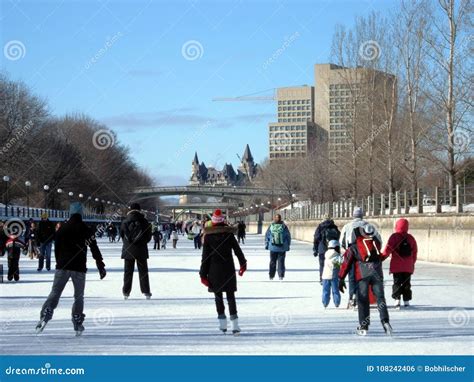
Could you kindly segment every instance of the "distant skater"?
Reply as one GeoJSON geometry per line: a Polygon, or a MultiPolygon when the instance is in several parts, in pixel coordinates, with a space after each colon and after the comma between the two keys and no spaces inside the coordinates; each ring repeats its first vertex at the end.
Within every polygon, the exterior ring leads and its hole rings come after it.
{"type": "Polygon", "coordinates": [[[270,255],[269,276],[270,280],[273,280],[278,269],[278,275],[280,280],[284,279],[286,270],[285,261],[286,254],[290,249],[291,239],[291,235],[289,230],[282,220],[280,214],[276,214],[273,221],[265,234],[265,249],[270,251],[270,255]]]}

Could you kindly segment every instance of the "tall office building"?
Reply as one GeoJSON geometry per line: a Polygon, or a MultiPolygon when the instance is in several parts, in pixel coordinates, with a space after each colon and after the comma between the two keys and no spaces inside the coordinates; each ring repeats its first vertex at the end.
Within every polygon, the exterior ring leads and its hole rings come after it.
{"type": "Polygon", "coordinates": [[[366,68],[348,68],[332,64],[315,64],[315,73],[314,112],[314,120],[317,125],[328,132],[328,149],[330,158],[335,159],[339,154],[343,154],[351,144],[352,140],[351,135],[352,126],[356,104],[362,106],[359,110],[363,111],[369,99],[369,94],[372,99],[383,100],[382,92],[391,87],[396,77],[390,74],[366,68]],[[366,91],[370,87],[375,91],[366,91]],[[380,97],[377,97],[378,92],[380,92],[380,97]],[[367,83],[370,78],[370,84],[367,83]]]}
{"type": "Polygon", "coordinates": [[[269,142],[270,160],[301,157],[306,155],[313,150],[317,150],[319,145],[323,149],[326,141],[327,133],[314,123],[314,87],[310,86],[300,86],[298,87],[292,87],[278,88],[276,93],[277,101],[277,115],[278,121],[269,123],[269,142]]]}

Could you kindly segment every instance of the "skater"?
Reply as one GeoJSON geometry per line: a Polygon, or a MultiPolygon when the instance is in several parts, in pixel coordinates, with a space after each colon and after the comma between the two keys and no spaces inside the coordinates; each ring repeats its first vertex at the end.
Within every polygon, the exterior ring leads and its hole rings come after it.
{"type": "Polygon", "coordinates": [[[87,267],[87,245],[91,251],[100,275],[100,279],[103,279],[106,275],[105,265],[96,241],[94,231],[89,228],[82,220],[82,205],[79,203],[71,203],[70,210],[70,219],[57,231],[55,246],[56,270],[51,291],[41,310],[40,316],[40,320],[36,327],[37,333],[42,332],[47,323],[53,316],[54,311],[58,304],[62,293],[69,279],[72,279],[74,290],[74,303],[72,307],[72,322],[77,336],[81,335],[84,329],[83,324],[85,316],[83,312],[84,300],[84,295],[87,267]]]}
{"type": "MultiPolygon", "coordinates": [[[[353,221],[348,223],[342,228],[340,237],[339,241],[343,249],[347,250],[351,244],[355,242],[356,235],[355,230],[369,223],[363,219],[364,213],[361,207],[355,206],[353,212],[353,221]]],[[[353,265],[349,271],[349,299],[347,309],[357,309],[357,284],[355,276],[355,270],[353,265]]],[[[382,244],[382,241],[380,235],[374,227],[375,231],[375,235],[380,243],[382,244]]]]}
{"type": "Polygon", "coordinates": [[[6,233],[5,232],[5,223],[2,221],[0,221],[0,256],[4,256],[6,249],[6,243],[8,239],[8,237],[6,233]]]}
{"type": "Polygon", "coordinates": [[[284,279],[286,270],[285,263],[286,252],[290,251],[291,235],[289,230],[282,220],[280,214],[276,214],[273,221],[267,230],[265,236],[265,249],[270,250],[270,254],[269,277],[272,281],[278,268],[278,275],[280,280],[284,279]]]}
{"type": "Polygon", "coordinates": [[[10,235],[6,243],[6,249],[8,265],[8,272],[7,277],[8,281],[19,281],[20,270],[19,269],[19,262],[21,253],[26,247],[26,246],[22,239],[18,236],[14,235],[10,235]]]}
{"type": "Polygon", "coordinates": [[[199,221],[200,220],[196,220],[193,225],[191,229],[191,233],[192,232],[194,236],[193,241],[194,239],[194,245],[195,249],[201,249],[202,243],[201,232],[202,234],[202,227],[199,221]]]}
{"type": "Polygon", "coordinates": [[[35,259],[39,257],[39,251],[37,243],[37,230],[36,223],[32,221],[30,224],[27,234],[26,240],[27,249],[27,253],[30,259],[35,259]]]}
{"type": "Polygon", "coordinates": [[[320,284],[323,284],[323,280],[322,276],[324,268],[325,254],[328,248],[328,243],[332,240],[339,241],[340,232],[337,226],[332,219],[326,216],[325,220],[319,224],[314,234],[313,253],[315,257],[319,257],[319,268],[320,284]]]}
{"type": "Polygon", "coordinates": [[[167,232],[165,231],[163,231],[162,234],[161,246],[163,250],[165,250],[167,245],[168,235],[167,237],[167,232]]]}
{"type": "Polygon", "coordinates": [[[323,286],[322,297],[322,302],[325,309],[329,305],[331,292],[333,297],[333,301],[336,308],[339,307],[341,298],[338,283],[339,280],[338,275],[343,258],[340,252],[340,243],[336,240],[332,240],[328,243],[326,252],[324,255],[325,259],[324,268],[322,275],[323,286]]]}
{"type": "Polygon", "coordinates": [[[175,250],[177,247],[177,243],[179,238],[178,233],[175,228],[175,230],[173,230],[171,235],[172,239],[173,247],[175,250]]]}
{"type": "Polygon", "coordinates": [[[41,216],[41,220],[38,226],[38,236],[37,236],[40,252],[37,271],[42,271],[44,266],[46,260],[46,270],[50,272],[51,266],[51,252],[52,246],[56,231],[55,224],[48,219],[48,214],[44,212],[41,216]]]}
{"type": "Polygon", "coordinates": [[[243,245],[244,243],[245,245],[246,229],[246,223],[245,225],[244,221],[239,221],[238,225],[237,226],[237,231],[238,243],[240,244],[241,240],[243,245]]]}
{"type": "Polygon", "coordinates": [[[109,242],[115,242],[117,234],[117,230],[116,226],[112,223],[110,223],[107,228],[108,238],[109,238],[109,242]]]}
{"type": "Polygon", "coordinates": [[[397,220],[395,226],[395,232],[391,235],[383,252],[383,259],[391,256],[390,267],[390,273],[393,274],[394,283],[393,284],[392,297],[395,301],[395,308],[400,310],[400,299],[403,298],[405,308],[410,306],[409,302],[412,298],[411,281],[411,276],[414,272],[417,255],[417,243],[414,237],[408,233],[409,223],[407,219],[402,218],[397,220]]]}
{"type": "Polygon", "coordinates": [[[201,267],[199,272],[202,284],[208,287],[208,291],[214,294],[219,323],[219,328],[224,334],[227,330],[227,318],[225,313],[225,309],[223,293],[225,292],[228,304],[232,333],[239,336],[240,331],[239,327],[235,294],[237,287],[236,271],[232,254],[232,250],[238,259],[240,265],[239,276],[243,275],[247,268],[247,262],[241,249],[235,237],[235,228],[226,225],[221,210],[217,209],[212,216],[212,226],[205,228],[205,238],[203,247],[201,267]]]}
{"type": "Polygon", "coordinates": [[[140,205],[137,203],[132,203],[126,217],[121,226],[120,233],[123,243],[121,259],[124,259],[124,282],[122,290],[124,298],[128,300],[132,287],[133,275],[136,261],[138,267],[140,286],[141,291],[147,299],[151,298],[148,269],[148,265],[147,261],[149,256],[147,243],[151,240],[152,234],[151,229],[151,225],[140,211],[140,205]]]}
{"type": "Polygon", "coordinates": [[[153,249],[156,250],[160,250],[160,243],[163,238],[163,236],[158,227],[155,227],[153,233],[154,245],[153,249]]]}
{"type": "Polygon", "coordinates": [[[367,224],[354,230],[356,238],[344,255],[344,260],[339,273],[339,289],[343,294],[346,287],[344,279],[354,265],[356,282],[358,283],[357,295],[358,305],[359,326],[356,332],[359,335],[366,335],[368,331],[370,323],[370,314],[369,287],[371,287],[377,301],[377,306],[382,324],[386,334],[391,335],[392,331],[389,321],[389,316],[384,293],[382,262],[383,259],[380,252],[381,244],[376,235],[375,227],[371,224],[367,224]]]}

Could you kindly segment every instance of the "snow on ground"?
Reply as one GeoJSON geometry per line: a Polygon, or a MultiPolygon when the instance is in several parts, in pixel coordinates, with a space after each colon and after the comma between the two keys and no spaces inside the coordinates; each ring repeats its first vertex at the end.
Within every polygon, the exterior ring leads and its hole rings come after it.
{"type": "MultiPolygon", "coordinates": [[[[219,334],[213,298],[201,284],[198,275],[200,252],[192,249],[192,242],[183,237],[179,241],[177,250],[152,251],[149,263],[153,298],[148,301],[140,294],[137,273],[130,300],[125,301],[121,295],[122,265],[120,258],[121,243],[108,243],[104,238],[99,243],[107,266],[108,276],[100,282],[93,260],[89,260],[89,272],[87,277],[85,310],[86,316],[84,335],[79,338],[74,337],[70,316],[73,289],[70,282],[66,288],[54,317],[40,337],[35,335],[34,330],[41,306],[50,290],[53,272],[36,272],[36,261],[21,257],[21,282],[0,284],[0,341],[2,354],[310,354],[472,354],[474,334],[473,327],[473,268],[419,262],[413,282],[414,296],[413,307],[404,311],[389,310],[395,334],[393,338],[385,337],[376,310],[372,309],[373,322],[369,336],[364,338],[355,335],[354,330],[357,325],[357,312],[332,308],[325,311],[321,303],[321,287],[318,282],[317,259],[313,257],[311,244],[295,241],[287,258],[287,276],[283,282],[268,280],[268,254],[263,248],[263,236],[248,235],[248,242],[243,248],[248,260],[249,270],[239,281],[237,299],[242,335],[238,337],[219,334]]],[[[386,292],[390,305],[391,278],[386,270],[386,292]]],[[[343,297],[343,306],[347,301],[347,292],[343,297]]],[[[1,262],[6,268],[6,259],[2,257],[1,262]]]]}

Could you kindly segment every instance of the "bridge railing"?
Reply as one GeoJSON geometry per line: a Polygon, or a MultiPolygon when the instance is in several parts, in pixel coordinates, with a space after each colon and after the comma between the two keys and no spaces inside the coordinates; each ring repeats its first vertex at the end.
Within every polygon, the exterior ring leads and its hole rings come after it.
{"type": "Polygon", "coordinates": [[[408,191],[398,191],[387,194],[382,193],[356,199],[352,198],[342,199],[338,201],[318,204],[309,202],[302,206],[285,208],[277,210],[260,209],[259,213],[245,216],[247,221],[270,221],[276,213],[280,214],[285,221],[312,220],[320,220],[328,216],[335,219],[352,217],[354,206],[362,207],[364,212],[365,216],[384,216],[418,214],[426,213],[431,214],[474,212],[474,186],[465,187],[458,184],[453,190],[436,187],[432,189],[419,189],[414,192],[408,191]]]}

